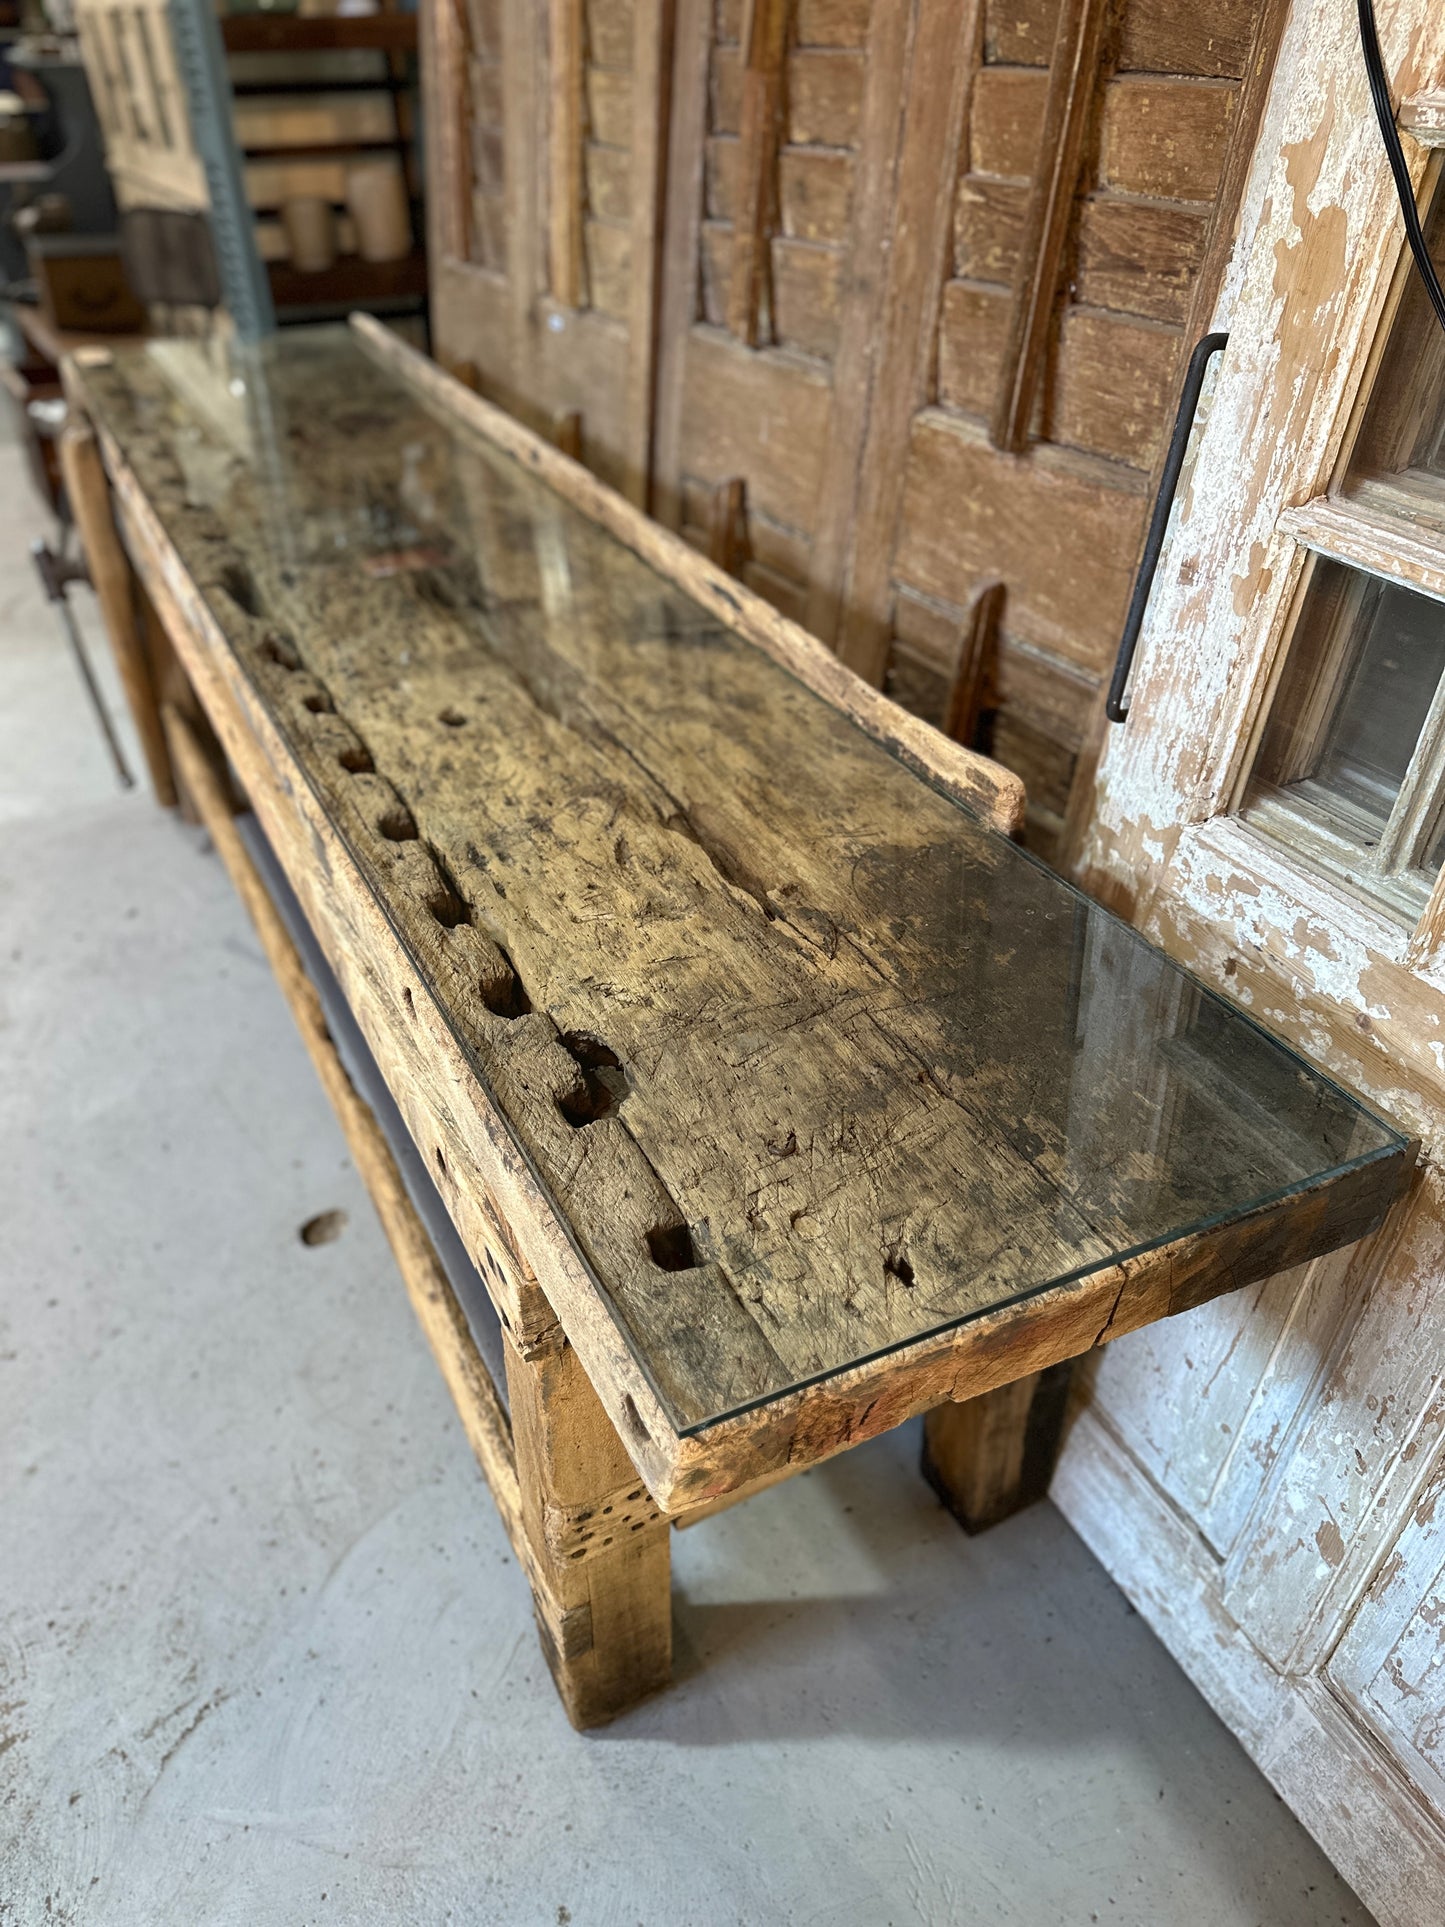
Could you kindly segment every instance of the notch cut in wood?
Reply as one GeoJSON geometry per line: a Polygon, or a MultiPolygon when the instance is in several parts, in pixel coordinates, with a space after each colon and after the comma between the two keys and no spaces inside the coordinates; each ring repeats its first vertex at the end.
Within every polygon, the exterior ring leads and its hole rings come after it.
{"type": "Polygon", "coordinates": [[[745,558],[747,547],[746,520],[746,483],[742,477],[732,477],[716,485],[712,490],[708,506],[707,553],[709,561],[730,574],[736,574],[745,558]]]}
{"type": "Polygon", "coordinates": [[[969,748],[974,745],[989,678],[997,654],[998,634],[1007,588],[1002,581],[987,582],[975,592],[963,624],[943,721],[944,732],[969,748]]]}
{"type": "Polygon", "coordinates": [[[552,439],[559,452],[577,461],[582,460],[583,434],[583,417],[580,409],[560,413],[554,417],[552,428],[552,439]]]}

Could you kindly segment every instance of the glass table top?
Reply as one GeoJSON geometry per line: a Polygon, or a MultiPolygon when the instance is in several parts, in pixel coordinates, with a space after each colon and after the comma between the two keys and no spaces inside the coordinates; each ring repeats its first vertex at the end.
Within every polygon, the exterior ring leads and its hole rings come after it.
{"type": "Polygon", "coordinates": [[[585,1262],[597,1291],[679,1432],[685,1434],[1074,1278],[1376,1162],[1384,1208],[1397,1180],[1404,1137],[1118,920],[932,785],[509,457],[379,364],[347,329],[291,331],[261,349],[153,342],[85,372],[87,404],[117,445],[585,1262]]]}

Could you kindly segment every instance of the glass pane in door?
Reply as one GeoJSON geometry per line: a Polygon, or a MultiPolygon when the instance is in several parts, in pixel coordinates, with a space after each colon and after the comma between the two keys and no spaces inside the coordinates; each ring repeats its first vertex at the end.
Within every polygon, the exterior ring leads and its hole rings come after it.
{"type": "Polygon", "coordinates": [[[1403,782],[1445,663],[1445,609],[1390,582],[1362,579],[1349,646],[1354,663],[1338,709],[1326,734],[1317,778],[1326,788],[1374,816],[1383,827],[1403,782]]]}
{"type": "MultiPolygon", "coordinates": [[[[1361,432],[1351,459],[1344,492],[1373,502],[1379,508],[1406,521],[1436,529],[1445,528],[1445,333],[1438,324],[1419,274],[1405,254],[1400,271],[1404,277],[1399,302],[1374,381],[1361,432]]],[[[1428,248],[1439,272],[1445,278],[1445,192],[1440,191],[1438,167],[1430,185],[1434,189],[1425,229],[1428,248]]]]}
{"type": "Polygon", "coordinates": [[[1333,561],[1317,561],[1302,604],[1284,684],[1274,707],[1256,773],[1258,782],[1285,794],[1292,792],[1362,848],[1377,842],[1399,798],[1445,666],[1445,605],[1333,561]]]}

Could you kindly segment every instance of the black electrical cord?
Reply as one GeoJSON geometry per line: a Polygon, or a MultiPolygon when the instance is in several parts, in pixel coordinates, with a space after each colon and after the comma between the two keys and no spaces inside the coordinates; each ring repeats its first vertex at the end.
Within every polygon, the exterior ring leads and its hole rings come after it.
{"type": "Polygon", "coordinates": [[[1361,44],[1371,95],[1401,208],[1407,239],[1437,319],[1445,330],[1445,292],[1429,254],[1396,123],[1378,39],[1373,0],[1357,0],[1361,44]]]}

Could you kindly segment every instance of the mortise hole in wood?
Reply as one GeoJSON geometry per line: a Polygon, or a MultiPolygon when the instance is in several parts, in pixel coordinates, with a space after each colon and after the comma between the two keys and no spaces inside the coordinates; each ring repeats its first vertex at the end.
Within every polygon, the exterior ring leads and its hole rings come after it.
{"type": "Polygon", "coordinates": [[[288,639],[275,629],[267,631],[259,646],[259,652],[262,658],[289,671],[297,671],[302,667],[299,655],[288,639]]]}
{"type": "Polygon", "coordinates": [[[254,618],[260,617],[263,612],[260,596],[250,571],[240,561],[224,565],[219,577],[219,585],[235,604],[245,613],[254,618]]]}
{"type": "Polygon", "coordinates": [[[573,1086],[556,1099],[559,1111],[575,1129],[616,1112],[627,1093],[627,1080],[619,1059],[613,1051],[598,1039],[585,1033],[575,1032],[561,1035],[560,1042],[578,1066],[579,1075],[573,1086]]]}
{"type": "Polygon", "coordinates": [[[417,840],[420,832],[411,813],[404,805],[399,804],[386,810],[378,820],[377,827],[380,834],[388,840],[399,843],[417,840]]]}
{"type": "Polygon", "coordinates": [[[375,767],[373,758],[364,744],[356,744],[341,750],[338,759],[341,767],[351,773],[372,773],[375,767]]]}
{"type": "Polygon", "coordinates": [[[404,987],[402,995],[404,1007],[409,1015],[414,1017],[415,1011],[413,993],[410,987],[404,987]]]}
{"type": "Polygon", "coordinates": [[[903,1247],[900,1247],[886,1255],[884,1263],[885,1273],[910,1289],[915,1283],[915,1270],[903,1247]]]}
{"type": "Polygon", "coordinates": [[[334,712],[334,704],[329,694],[323,691],[314,691],[303,697],[303,708],[314,714],[328,714],[334,712]]]}
{"type": "Polygon", "coordinates": [[[471,921],[470,909],[457,892],[444,884],[436,889],[426,900],[426,908],[442,928],[452,929],[471,921]]]}
{"type": "Polygon", "coordinates": [[[695,1268],[699,1263],[689,1227],[683,1224],[652,1227],[647,1234],[647,1244],[654,1263],[665,1271],[678,1272],[695,1268]]]}
{"type": "Polygon", "coordinates": [[[441,1146],[434,1146],[434,1157],[439,1172],[444,1178],[447,1174],[448,1166],[441,1146]]]}
{"type": "Polygon", "coordinates": [[[459,728],[464,726],[467,720],[466,716],[452,705],[439,712],[438,721],[451,728],[459,728]]]}
{"type": "Polygon", "coordinates": [[[491,1014],[510,1021],[531,1013],[533,1006],[519,975],[507,953],[498,946],[501,968],[498,972],[479,981],[478,990],[484,1006],[491,1014]]]}
{"type": "Polygon", "coordinates": [[[624,1419],[629,1429],[640,1442],[651,1444],[651,1436],[642,1420],[632,1395],[628,1393],[623,1395],[622,1404],[624,1419]]]}

